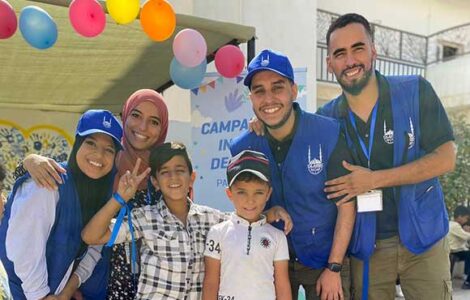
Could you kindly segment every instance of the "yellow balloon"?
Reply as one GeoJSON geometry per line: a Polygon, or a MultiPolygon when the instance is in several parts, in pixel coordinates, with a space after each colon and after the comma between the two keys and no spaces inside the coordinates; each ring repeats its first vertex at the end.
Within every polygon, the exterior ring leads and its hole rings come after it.
{"type": "Polygon", "coordinates": [[[140,4],[139,0],[106,0],[106,5],[108,12],[113,19],[119,24],[126,24],[130,23],[135,20],[139,13],[140,9],[140,4]]]}

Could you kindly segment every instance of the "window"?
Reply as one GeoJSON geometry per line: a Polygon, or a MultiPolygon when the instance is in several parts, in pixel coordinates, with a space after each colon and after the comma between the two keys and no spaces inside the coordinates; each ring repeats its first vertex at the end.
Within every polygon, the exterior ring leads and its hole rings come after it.
{"type": "Polygon", "coordinates": [[[446,61],[454,58],[463,52],[463,45],[454,42],[444,41],[441,40],[439,43],[440,44],[438,49],[441,51],[437,52],[441,54],[437,56],[443,61],[446,61]]]}
{"type": "Polygon", "coordinates": [[[447,60],[457,55],[458,53],[458,49],[459,48],[455,47],[444,45],[443,48],[443,57],[442,55],[443,60],[447,60]]]}

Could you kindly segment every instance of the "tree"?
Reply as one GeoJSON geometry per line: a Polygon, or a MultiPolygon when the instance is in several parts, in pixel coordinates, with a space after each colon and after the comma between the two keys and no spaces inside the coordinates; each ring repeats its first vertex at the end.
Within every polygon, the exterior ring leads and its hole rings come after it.
{"type": "Polygon", "coordinates": [[[455,170],[440,177],[440,181],[442,185],[447,208],[451,214],[457,205],[462,205],[469,206],[470,202],[470,124],[461,113],[455,115],[449,115],[454,130],[455,142],[457,146],[457,157],[455,170]]]}

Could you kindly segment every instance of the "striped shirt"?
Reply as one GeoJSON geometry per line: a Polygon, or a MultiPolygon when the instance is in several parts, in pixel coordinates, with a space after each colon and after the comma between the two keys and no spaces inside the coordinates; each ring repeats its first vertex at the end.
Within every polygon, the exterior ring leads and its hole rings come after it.
{"type": "MultiPolygon", "coordinates": [[[[132,221],[134,228],[135,239],[142,239],[141,258],[141,272],[136,299],[166,299],[189,300],[201,298],[204,273],[204,250],[207,233],[212,226],[225,220],[230,216],[215,209],[195,204],[188,200],[190,205],[186,226],[170,212],[162,198],[154,205],[143,206],[132,211],[132,221]]],[[[127,222],[123,222],[116,239],[116,243],[129,242],[131,238],[127,222]]],[[[110,227],[112,232],[114,223],[110,227]]]]}

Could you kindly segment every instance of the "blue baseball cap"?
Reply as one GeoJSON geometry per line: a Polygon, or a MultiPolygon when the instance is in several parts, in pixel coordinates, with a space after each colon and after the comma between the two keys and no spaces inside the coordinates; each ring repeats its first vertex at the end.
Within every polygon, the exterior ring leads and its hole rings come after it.
{"type": "Polygon", "coordinates": [[[261,71],[272,71],[282,76],[287,78],[294,83],[294,74],[292,66],[287,56],[279,52],[269,49],[265,49],[260,52],[257,56],[252,59],[247,68],[248,72],[244,80],[244,86],[250,87],[253,76],[257,73],[261,71]]]}
{"type": "Polygon", "coordinates": [[[110,136],[121,151],[122,147],[121,140],[122,139],[123,131],[122,126],[120,122],[111,112],[107,110],[93,109],[94,110],[89,110],[83,113],[78,122],[76,131],[76,135],[82,136],[86,136],[95,133],[102,133],[110,136]]]}

